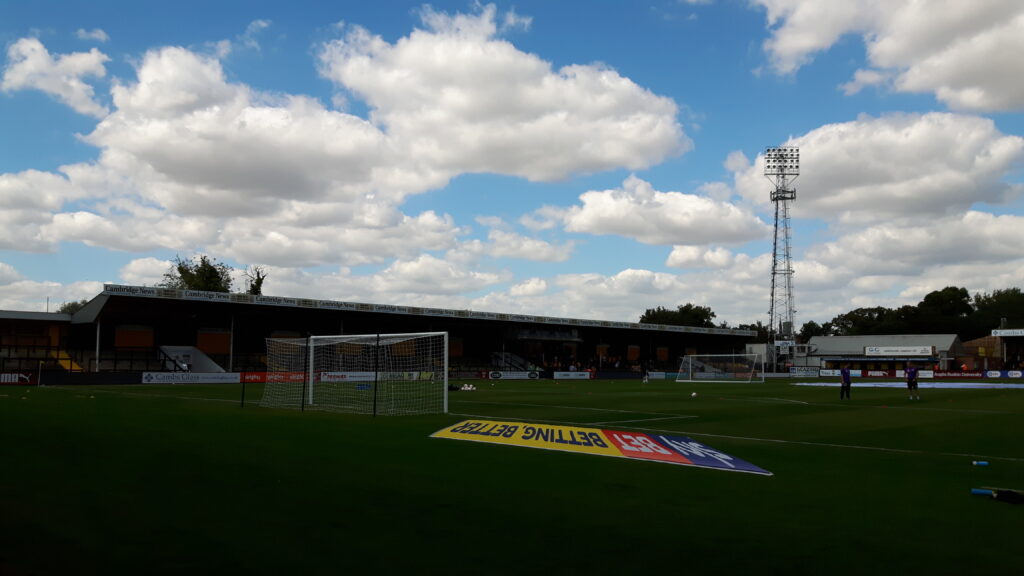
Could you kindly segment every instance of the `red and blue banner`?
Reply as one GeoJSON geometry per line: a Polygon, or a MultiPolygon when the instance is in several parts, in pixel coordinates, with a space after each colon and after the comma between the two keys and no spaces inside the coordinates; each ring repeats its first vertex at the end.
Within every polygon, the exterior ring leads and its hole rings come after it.
{"type": "Polygon", "coordinates": [[[716,450],[687,437],[571,426],[488,420],[466,420],[434,433],[431,437],[473,441],[608,456],[767,475],[772,473],[747,462],[716,450]]]}

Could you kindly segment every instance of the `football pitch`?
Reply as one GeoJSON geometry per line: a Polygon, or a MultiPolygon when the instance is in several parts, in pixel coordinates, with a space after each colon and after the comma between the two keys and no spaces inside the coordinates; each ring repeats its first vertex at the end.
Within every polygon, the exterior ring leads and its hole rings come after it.
{"type": "Polygon", "coordinates": [[[923,389],[921,401],[909,401],[900,389],[854,388],[852,401],[839,402],[837,388],[801,387],[779,380],[761,384],[612,381],[555,382],[549,381],[476,381],[477,390],[449,393],[449,415],[378,417],[259,408],[259,389],[249,385],[244,409],[238,385],[0,388],[0,575],[101,574],[746,574],[1016,574],[1024,564],[1024,507],[971,494],[972,487],[1024,488],[1024,390],[923,389]],[[430,437],[434,432],[468,418],[554,424],[685,436],[771,472],[771,476],[430,437]]]}

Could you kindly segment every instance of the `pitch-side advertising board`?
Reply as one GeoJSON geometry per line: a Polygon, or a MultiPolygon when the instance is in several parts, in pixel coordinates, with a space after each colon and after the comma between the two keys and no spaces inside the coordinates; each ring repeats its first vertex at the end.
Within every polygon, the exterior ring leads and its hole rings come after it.
{"type": "Polygon", "coordinates": [[[632,459],[772,476],[771,472],[686,437],[582,427],[520,422],[485,420],[465,420],[434,433],[430,437],[463,440],[632,459]]]}

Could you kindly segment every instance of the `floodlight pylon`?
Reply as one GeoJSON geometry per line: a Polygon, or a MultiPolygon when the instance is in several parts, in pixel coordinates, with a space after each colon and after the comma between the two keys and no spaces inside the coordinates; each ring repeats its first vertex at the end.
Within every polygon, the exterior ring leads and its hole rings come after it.
{"type": "Polygon", "coordinates": [[[795,201],[796,193],[793,183],[799,175],[799,148],[792,146],[767,147],[764,156],[765,165],[764,174],[774,185],[770,197],[775,206],[771,288],[771,304],[769,312],[769,358],[773,367],[777,366],[795,341],[795,308],[793,296],[793,270],[791,254],[790,202],[795,201]]]}

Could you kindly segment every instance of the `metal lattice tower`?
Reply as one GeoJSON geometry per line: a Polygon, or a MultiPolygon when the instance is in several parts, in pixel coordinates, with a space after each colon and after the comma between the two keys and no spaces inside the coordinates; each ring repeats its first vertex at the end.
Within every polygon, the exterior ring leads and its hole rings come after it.
{"type": "MultiPolygon", "coordinates": [[[[774,188],[771,193],[771,199],[775,206],[775,213],[771,289],[771,307],[769,313],[769,348],[774,351],[776,341],[794,342],[795,338],[795,309],[792,287],[793,270],[791,256],[791,235],[789,211],[789,202],[795,200],[796,194],[792,184],[799,175],[799,148],[790,146],[768,147],[765,152],[765,175],[773,184],[774,188]]],[[[775,359],[775,353],[770,353],[771,357],[775,359]]]]}

